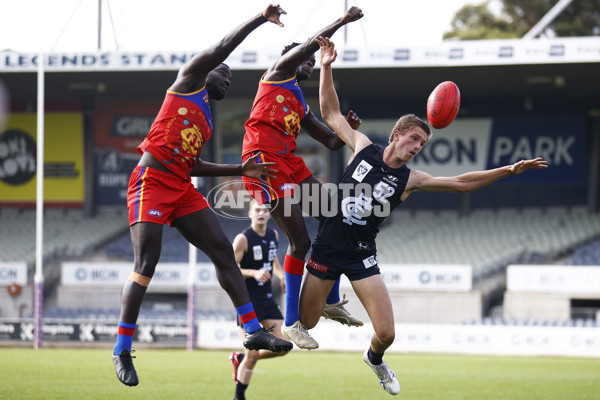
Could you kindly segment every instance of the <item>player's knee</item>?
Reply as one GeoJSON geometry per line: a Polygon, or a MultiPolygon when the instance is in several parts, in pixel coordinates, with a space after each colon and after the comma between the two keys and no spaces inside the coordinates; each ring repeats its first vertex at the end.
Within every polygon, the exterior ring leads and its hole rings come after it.
{"type": "Polygon", "coordinates": [[[385,329],[376,333],[378,341],[384,345],[389,346],[394,343],[395,337],[395,332],[393,328],[391,329],[385,329]]]}
{"type": "Polygon", "coordinates": [[[153,277],[155,270],[156,266],[156,262],[149,260],[141,260],[140,262],[136,262],[134,266],[134,272],[140,275],[147,277],[151,279],[153,277]]]}
{"type": "Polygon", "coordinates": [[[245,366],[249,369],[254,369],[255,366],[259,358],[259,351],[251,350],[252,351],[247,351],[244,357],[245,362],[245,366]]]}
{"type": "Polygon", "coordinates": [[[209,257],[213,262],[217,268],[226,268],[229,264],[230,266],[232,259],[235,266],[235,258],[233,250],[231,245],[220,245],[217,247],[212,248],[210,252],[209,257]]]}
{"type": "Polygon", "coordinates": [[[304,257],[308,252],[309,248],[310,250],[311,242],[308,234],[293,238],[290,242],[289,246],[293,256],[300,259],[304,257]]]}

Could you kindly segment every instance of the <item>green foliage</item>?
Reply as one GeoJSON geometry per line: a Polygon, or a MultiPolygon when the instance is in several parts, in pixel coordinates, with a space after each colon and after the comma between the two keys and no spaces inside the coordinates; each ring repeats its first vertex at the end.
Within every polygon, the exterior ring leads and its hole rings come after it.
{"type": "MultiPolygon", "coordinates": [[[[235,388],[231,376],[231,366],[228,359],[229,351],[138,350],[134,361],[140,378],[140,385],[132,388],[122,385],[116,378],[111,359],[111,349],[65,349],[45,348],[41,350],[2,348],[0,352],[2,363],[2,399],[129,399],[232,399],[235,388]]],[[[536,400],[594,400],[600,398],[600,360],[590,359],[498,357],[386,354],[385,359],[398,376],[402,389],[400,396],[413,400],[481,400],[519,399],[536,400]]],[[[276,398],[289,400],[300,399],[390,399],[389,394],[383,391],[371,369],[362,362],[362,354],[357,352],[338,353],[294,350],[290,355],[259,361],[246,395],[250,399],[276,398]]]]}
{"type": "MultiPolygon", "coordinates": [[[[464,40],[487,39],[520,38],[542,19],[552,7],[556,4],[557,0],[487,0],[477,5],[469,4],[462,7],[456,14],[451,23],[452,29],[444,34],[444,39],[456,38],[464,40]],[[491,4],[500,4],[499,11],[492,11],[491,4]]],[[[553,21],[541,35],[558,37],[575,36],[600,36],[600,0],[573,0],[553,21]]]]}

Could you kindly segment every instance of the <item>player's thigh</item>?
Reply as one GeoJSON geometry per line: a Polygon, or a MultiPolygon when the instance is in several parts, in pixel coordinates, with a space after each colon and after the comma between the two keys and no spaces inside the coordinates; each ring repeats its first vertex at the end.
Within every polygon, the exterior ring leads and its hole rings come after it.
{"type": "Polygon", "coordinates": [[[300,203],[301,208],[304,212],[312,217],[319,219],[323,214],[323,207],[327,206],[330,197],[329,193],[323,185],[314,175],[310,175],[299,184],[297,189],[298,193],[296,197],[300,199],[300,203]]]}
{"type": "Polygon", "coordinates": [[[394,328],[394,322],[393,309],[387,288],[380,274],[376,274],[363,279],[350,281],[354,290],[369,316],[376,332],[393,332],[394,328]]]}
{"type": "Polygon", "coordinates": [[[309,272],[305,276],[301,291],[299,306],[300,320],[309,329],[313,327],[317,324],[325,306],[327,297],[336,280],[327,280],[319,278],[309,272]]]}
{"type": "Polygon", "coordinates": [[[303,259],[310,247],[311,243],[307,228],[305,224],[301,208],[299,204],[291,204],[284,199],[280,199],[272,208],[270,212],[273,219],[277,225],[283,232],[289,242],[292,256],[303,259]]]}
{"type": "Polygon", "coordinates": [[[130,228],[130,233],[135,262],[135,271],[147,276],[152,276],[155,267],[159,260],[161,251],[163,226],[162,224],[147,222],[139,222],[134,224],[130,228]]]}
{"type": "Polygon", "coordinates": [[[233,252],[231,244],[224,233],[219,221],[214,212],[209,207],[204,209],[182,216],[174,220],[172,224],[182,235],[189,242],[201,250],[209,256],[215,255],[219,252],[233,252]]]}

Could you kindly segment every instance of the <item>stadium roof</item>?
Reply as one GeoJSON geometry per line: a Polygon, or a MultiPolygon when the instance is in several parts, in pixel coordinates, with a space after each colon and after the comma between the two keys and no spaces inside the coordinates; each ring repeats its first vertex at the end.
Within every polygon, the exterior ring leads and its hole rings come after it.
{"type": "MultiPolygon", "coordinates": [[[[600,42],[597,37],[522,40],[450,41],[437,46],[393,48],[362,48],[340,47],[333,77],[340,88],[340,95],[347,98],[366,98],[393,99],[426,98],[436,84],[445,80],[453,80],[458,84],[464,96],[475,98],[487,97],[544,96],[565,98],[600,97],[600,81],[597,77],[600,61],[600,42]]],[[[194,53],[142,52],[90,52],[86,53],[54,53],[49,55],[46,79],[46,101],[79,101],[84,98],[161,98],[175,78],[174,72],[194,53]]],[[[0,55],[0,77],[7,87],[12,101],[16,103],[35,102],[36,85],[37,54],[2,51],[0,55]]],[[[226,61],[234,71],[233,83],[228,97],[253,98],[258,80],[263,72],[278,56],[278,52],[244,50],[240,49],[232,54],[226,61]]],[[[306,96],[317,96],[318,74],[314,74],[312,78],[303,85],[306,96]]]]}

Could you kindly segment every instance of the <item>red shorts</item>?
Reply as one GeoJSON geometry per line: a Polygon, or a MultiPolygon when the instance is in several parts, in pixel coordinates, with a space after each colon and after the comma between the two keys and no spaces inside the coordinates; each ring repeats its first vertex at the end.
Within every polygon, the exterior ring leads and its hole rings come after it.
{"type": "MultiPolygon", "coordinates": [[[[258,180],[246,177],[242,177],[246,188],[259,204],[267,203],[280,198],[291,196],[294,194],[294,187],[313,175],[306,165],[301,157],[294,156],[290,157],[281,157],[273,153],[260,152],[259,162],[276,162],[271,168],[276,169],[276,178],[266,178],[267,184],[262,183],[258,180]]],[[[243,162],[257,153],[250,153],[243,156],[243,162]]]]}
{"type": "Polygon", "coordinates": [[[185,181],[173,173],[161,171],[153,168],[136,166],[130,177],[127,198],[130,226],[138,222],[152,222],[162,224],[171,224],[174,219],[209,207],[209,203],[203,195],[199,193],[190,181],[185,181]]]}

